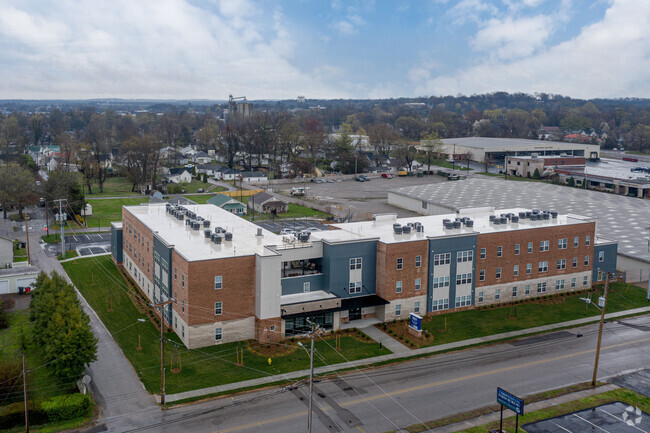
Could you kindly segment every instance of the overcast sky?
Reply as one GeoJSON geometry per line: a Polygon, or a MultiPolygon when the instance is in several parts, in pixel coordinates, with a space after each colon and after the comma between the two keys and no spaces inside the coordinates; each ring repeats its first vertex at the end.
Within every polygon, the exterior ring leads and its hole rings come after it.
{"type": "Polygon", "coordinates": [[[0,99],[90,98],[225,99],[231,94],[251,99],[318,98],[377,98],[484,93],[496,91],[546,92],[584,98],[607,97],[650,97],[650,0],[406,0],[402,1],[336,0],[226,0],[222,1],[176,0],[0,0],[0,99]]]}

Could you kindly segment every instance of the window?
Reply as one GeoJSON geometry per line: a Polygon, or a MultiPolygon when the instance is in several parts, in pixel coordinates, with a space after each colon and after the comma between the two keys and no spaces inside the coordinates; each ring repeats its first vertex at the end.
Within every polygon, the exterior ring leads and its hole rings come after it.
{"type": "Polygon", "coordinates": [[[515,255],[519,255],[520,253],[520,244],[515,244],[514,253],[515,255]]]}
{"type": "Polygon", "coordinates": [[[498,246],[497,249],[497,257],[502,257],[503,249],[503,247],[502,246],[498,246]]]}
{"type": "Polygon", "coordinates": [[[467,251],[457,252],[457,263],[466,262],[471,262],[473,259],[473,251],[469,250],[471,251],[467,251]]]}
{"type": "Polygon", "coordinates": [[[456,280],[456,284],[458,285],[463,284],[471,284],[472,282],[472,274],[470,273],[465,273],[461,274],[457,274],[456,280]]]}
{"type": "Polygon", "coordinates": [[[350,270],[361,269],[362,269],[362,258],[352,258],[349,260],[350,266],[350,270]]]}
{"type": "Polygon", "coordinates": [[[421,267],[422,257],[419,255],[418,254],[415,258],[415,266],[416,268],[420,268],[421,267]]]}
{"type": "Polygon", "coordinates": [[[512,291],[512,297],[516,297],[517,296],[517,292],[518,290],[517,286],[513,286],[512,291]]]}
{"type": "Polygon", "coordinates": [[[185,287],[185,277],[183,273],[182,278],[182,287],[185,287]]]}
{"type": "Polygon", "coordinates": [[[456,300],[455,307],[462,307],[471,305],[471,300],[470,295],[468,295],[464,296],[456,297],[456,300]]]}
{"type": "Polygon", "coordinates": [[[528,244],[528,250],[527,248],[528,253],[532,253],[533,251],[533,244],[534,243],[530,242],[528,244]]]}
{"type": "Polygon", "coordinates": [[[184,325],[181,325],[181,335],[184,339],[184,325]]]}
{"type": "Polygon", "coordinates": [[[558,239],[558,249],[567,249],[568,239],[566,238],[560,238],[562,239],[558,239]]]}
{"type": "Polygon", "coordinates": [[[221,315],[222,313],[222,302],[215,302],[215,315],[221,315]]]}
{"type": "Polygon", "coordinates": [[[481,259],[485,259],[486,257],[486,248],[481,248],[480,251],[480,257],[481,259]]]}
{"type": "Polygon", "coordinates": [[[147,241],[147,252],[149,252],[149,241],[147,241]]]}
{"type": "Polygon", "coordinates": [[[573,259],[573,268],[576,268],[578,265],[578,259],[579,258],[575,257],[573,259]]]}
{"type": "Polygon", "coordinates": [[[419,314],[420,312],[420,301],[415,301],[414,304],[414,313],[419,314]]]}
{"type": "Polygon", "coordinates": [[[451,264],[450,263],[451,257],[451,253],[445,253],[443,254],[435,254],[434,257],[434,266],[439,265],[451,264]]]}
{"type": "Polygon", "coordinates": [[[556,285],[555,289],[558,290],[563,290],[565,287],[565,280],[563,279],[559,279],[561,280],[556,280],[556,285]]]}
{"type": "Polygon", "coordinates": [[[526,266],[526,274],[532,274],[532,264],[530,263],[529,262],[526,266]]]}
{"type": "Polygon", "coordinates": [[[397,270],[402,270],[403,268],[403,258],[397,258],[397,270]]]}
{"type": "Polygon", "coordinates": [[[401,304],[396,304],[395,307],[395,315],[397,316],[401,315],[401,309],[402,311],[401,304]]]}
{"type": "Polygon", "coordinates": [[[584,266],[589,266],[589,257],[587,254],[584,259],[584,266]]]}
{"type": "Polygon", "coordinates": [[[222,289],[222,276],[215,276],[214,281],[214,288],[217,289],[222,289]]]}
{"type": "Polygon", "coordinates": [[[354,294],[361,293],[361,289],[362,287],[361,282],[350,282],[349,285],[349,290],[350,294],[354,294]]]}
{"type": "Polygon", "coordinates": [[[525,295],[530,295],[530,284],[526,284],[528,285],[525,285],[525,295]]]}
{"type": "Polygon", "coordinates": [[[496,267],[496,277],[497,279],[501,278],[502,270],[499,266],[497,269],[496,267]]]}
{"type": "Polygon", "coordinates": [[[396,293],[401,293],[402,291],[402,281],[397,281],[396,284],[396,293]]]}
{"type": "Polygon", "coordinates": [[[416,279],[415,280],[415,285],[414,289],[417,291],[419,291],[421,288],[421,280],[422,279],[418,278],[416,279]]]}
{"type": "Polygon", "coordinates": [[[484,302],[484,292],[480,291],[479,293],[478,291],[478,302],[484,302]]]}
{"type": "Polygon", "coordinates": [[[549,251],[549,241],[547,240],[543,241],[540,241],[540,252],[544,252],[549,251]]]}
{"type": "Polygon", "coordinates": [[[174,270],[174,280],[177,280],[177,271],[175,267],[174,270]]]}
{"type": "Polygon", "coordinates": [[[583,279],[583,286],[587,286],[588,284],[588,276],[584,276],[583,279]]]}
{"type": "Polygon", "coordinates": [[[223,336],[223,332],[222,328],[216,328],[215,331],[215,341],[222,341],[223,336]]]}
{"type": "Polygon", "coordinates": [[[571,280],[571,288],[575,288],[576,286],[576,277],[573,277],[571,280]]]}
{"type": "Polygon", "coordinates": [[[495,300],[499,300],[500,298],[500,289],[496,289],[495,294],[495,300]]]}
{"type": "Polygon", "coordinates": [[[479,275],[479,279],[480,281],[484,281],[485,279],[485,270],[480,270],[479,275]]]}
{"type": "Polygon", "coordinates": [[[450,299],[446,298],[444,299],[432,300],[432,311],[436,311],[448,309],[449,307],[449,300],[450,299]]]}
{"type": "Polygon", "coordinates": [[[586,246],[590,246],[590,235],[587,235],[585,239],[585,244],[586,246]]]}
{"type": "Polygon", "coordinates": [[[598,256],[598,262],[604,262],[605,256],[605,251],[599,251],[598,256]]]}
{"type": "Polygon", "coordinates": [[[303,285],[303,292],[308,293],[306,292],[310,292],[310,282],[304,282],[303,285]]]}
{"type": "Polygon", "coordinates": [[[449,287],[450,283],[450,278],[451,277],[448,276],[444,277],[434,277],[433,280],[433,288],[448,287],[449,287]]]}
{"type": "Polygon", "coordinates": [[[513,268],[513,276],[518,276],[519,274],[519,267],[518,265],[514,265],[513,268]]]}
{"type": "Polygon", "coordinates": [[[181,310],[183,313],[185,309],[184,308],[185,303],[183,299],[182,302],[181,310]]]}
{"type": "Polygon", "coordinates": [[[543,261],[545,262],[539,262],[538,265],[538,272],[547,272],[548,270],[548,261],[543,261]]]}
{"type": "Polygon", "coordinates": [[[422,204],[421,202],[422,209],[427,209],[427,207],[428,203],[426,201],[422,201],[422,204]]]}
{"type": "Polygon", "coordinates": [[[566,259],[558,259],[557,262],[557,270],[562,270],[566,269],[566,259]]]}
{"type": "Polygon", "coordinates": [[[577,236],[575,237],[574,238],[574,248],[577,248],[579,245],[579,237],[577,236]]]}
{"type": "Polygon", "coordinates": [[[176,330],[177,326],[177,317],[174,317],[174,327],[176,330]]]}
{"type": "Polygon", "coordinates": [[[542,293],[546,292],[546,282],[539,282],[537,285],[537,293],[542,293]]]}

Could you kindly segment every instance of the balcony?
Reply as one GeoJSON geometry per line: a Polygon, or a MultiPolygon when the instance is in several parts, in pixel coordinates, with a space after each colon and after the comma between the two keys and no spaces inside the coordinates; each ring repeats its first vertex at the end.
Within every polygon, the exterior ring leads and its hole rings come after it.
{"type": "Polygon", "coordinates": [[[295,260],[282,262],[281,278],[297,277],[320,274],[322,273],[322,259],[307,259],[303,260],[295,260]]]}

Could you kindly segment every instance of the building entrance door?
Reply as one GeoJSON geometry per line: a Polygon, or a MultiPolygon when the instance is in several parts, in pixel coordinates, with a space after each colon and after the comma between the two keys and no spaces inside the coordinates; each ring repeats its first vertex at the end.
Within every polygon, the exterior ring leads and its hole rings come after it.
{"type": "Polygon", "coordinates": [[[350,321],[355,320],[360,320],[362,317],[361,312],[361,308],[358,308],[354,309],[350,309],[349,312],[349,319],[350,321]]]}

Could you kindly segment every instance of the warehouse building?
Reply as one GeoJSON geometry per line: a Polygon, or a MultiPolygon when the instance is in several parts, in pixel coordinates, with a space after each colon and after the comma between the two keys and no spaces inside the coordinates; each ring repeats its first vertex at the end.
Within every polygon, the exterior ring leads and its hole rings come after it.
{"type": "Polygon", "coordinates": [[[113,259],[122,265],[144,294],[154,303],[173,298],[174,302],[165,309],[165,319],[188,348],[249,339],[264,341],[277,340],[307,331],[309,318],[325,329],[334,330],[360,319],[374,318],[379,321],[407,318],[410,313],[431,314],[534,297],[557,291],[573,291],[587,288],[600,277],[598,270],[615,270],[617,243],[595,240],[595,220],[575,215],[561,215],[556,212],[514,208],[499,210],[488,208],[467,209],[451,214],[399,219],[393,214],[375,216],[373,221],[339,224],[326,231],[287,236],[276,235],[213,205],[188,205],[150,204],[123,207],[123,224],[113,224],[113,259]]]}

